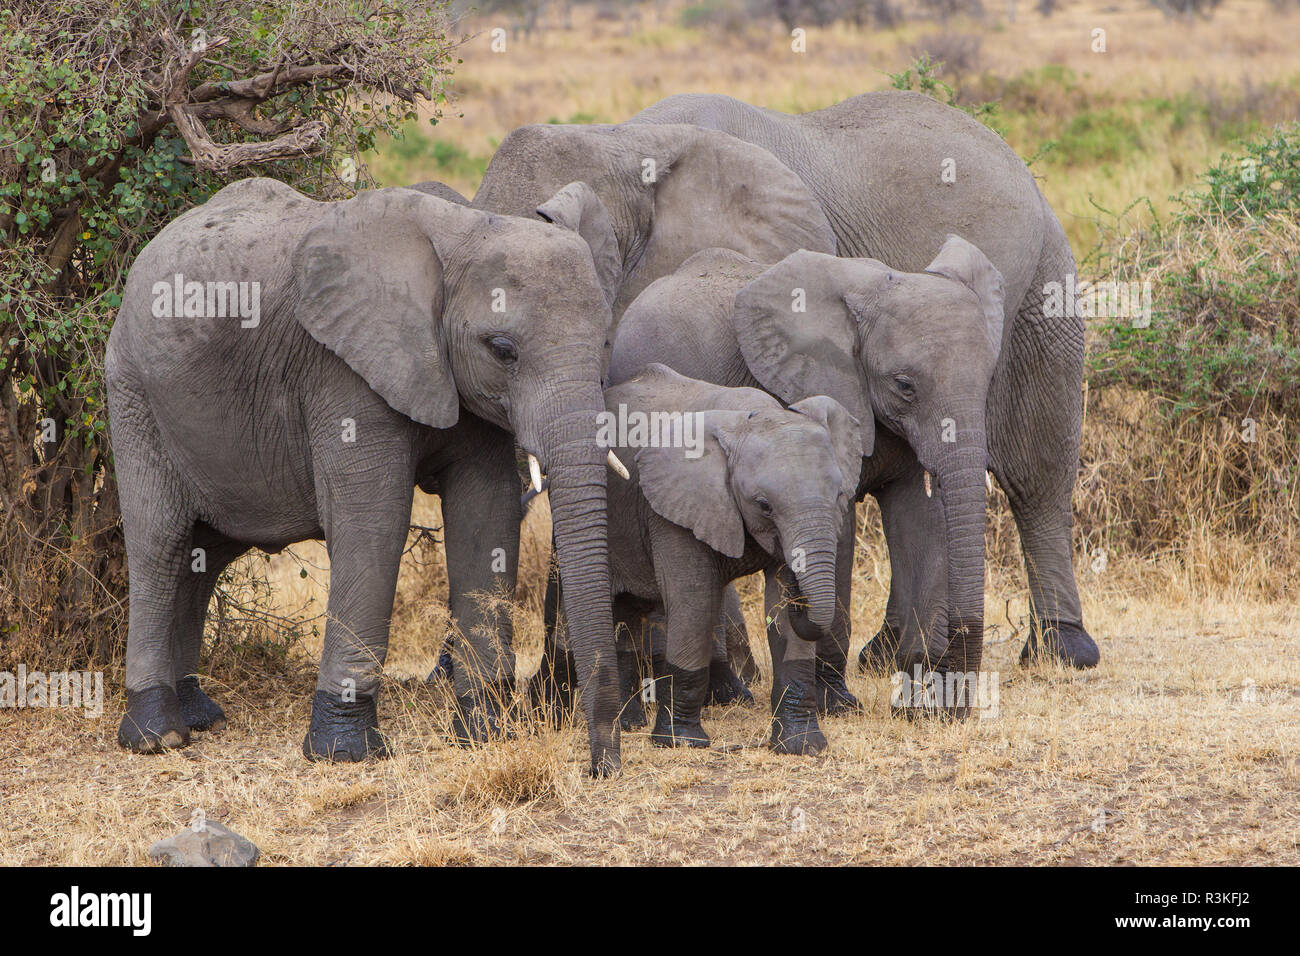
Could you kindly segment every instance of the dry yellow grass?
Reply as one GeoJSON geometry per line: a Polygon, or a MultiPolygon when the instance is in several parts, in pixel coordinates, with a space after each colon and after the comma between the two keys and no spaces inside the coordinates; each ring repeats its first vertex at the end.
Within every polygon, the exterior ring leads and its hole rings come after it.
{"type": "MultiPolygon", "coordinates": [[[[449,691],[420,680],[434,662],[440,629],[400,612],[380,715],[396,756],[358,767],[308,764],[299,753],[314,679],[312,647],[304,645],[285,658],[219,650],[211,668],[231,726],[182,751],[154,758],[124,754],[114,743],[121,696],[95,721],[67,711],[2,712],[7,771],[0,779],[0,864],[142,864],[150,843],[181,828],[196,807],[248,836],[264,850],[263,864],[708,863],[1027,863],[1300,864],[1300,720],[1300,609],[1209,594],[1161,566],[1113,563],[1100,573],[1080,567],[1085,613],[1103,650],[1103,665],[1087,674],[1017,666],[1026,610],[1015,573],[993,569],[988,594],[989,633],[985,667],[999,673],[999,716],[958,725],[890,718],[888,678],[853,676],[849,682],[868,708],[864,716],[826,720],[831,750],[815,759],[776,756],[764,748],[766,708],[711,708],[705,719],[718,745],[741,744],[737,752],[670,752],[651,747],[644,733],[624,735],[625,770],[616,780],[587,781],[585,732],[517,727],[519,738],[466,752],[448,745],[449,691]]],[[[888,572],[869,516],[857,568],[854,652],[879,622],[888,572]]],[[[531,673],[541,646],[536,593],[519,609],[520,674],[531,673]]],[[[545,508],[531,521],[524,576],[541,570],[545,508]]],[[[753,585],[743,589],[751,633],[759,634],[760,595],[753,585]]],[[[429,568],[420,581],[433,591],[441,574],[429,568]]]]}

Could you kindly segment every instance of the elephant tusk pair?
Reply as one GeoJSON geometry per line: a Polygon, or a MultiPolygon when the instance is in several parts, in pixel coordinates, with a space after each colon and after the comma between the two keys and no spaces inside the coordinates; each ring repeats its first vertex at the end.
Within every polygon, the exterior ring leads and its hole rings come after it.
{"type": "Polygon", "coordinates": [[[924,490],[927,498],[932,498],[932,478],[931,474],[927,469],[923,473],[924,490]]]}
{"type": "MultiPolygon", "coordinates": [[[[531,486],[534,492],[540,494],[542,490],[542,478],[540,464],[536,456],[530,453],[527,457],[530,476],[531,486]]],[[[621,477],[626,480],[630,480],[630,475],[624,464],[619,460],[614,451],[609,450],[606,461],[609,467],[621,477]]]]}

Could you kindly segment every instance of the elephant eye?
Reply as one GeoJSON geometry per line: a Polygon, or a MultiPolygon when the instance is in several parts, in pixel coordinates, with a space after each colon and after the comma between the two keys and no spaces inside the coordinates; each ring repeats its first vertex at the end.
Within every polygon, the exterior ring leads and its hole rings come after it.
{"type": "Polygon", "coordinates": [[[506,364],[512,364],[518,360],[518,352],[515,343],[509,338],[503,335],[495,335],[486,339],[486,344],[489,349],[498,360],[506,364]]]}
{"type": "Polygon", "coordinates": [[[768,500],[764,497],[760,495],[755,498],[756,504],[758,505],[760,512],[766,516],[770,516],[772,513],[772,508],[768,500]]]}
{"type": "Polygon", "coordinates": [[[897,390],[905,399],[910,400],[914,398],[916,390],[913,382],[907,376],[899,375],[894,377],[894,383],[897,390]]]}

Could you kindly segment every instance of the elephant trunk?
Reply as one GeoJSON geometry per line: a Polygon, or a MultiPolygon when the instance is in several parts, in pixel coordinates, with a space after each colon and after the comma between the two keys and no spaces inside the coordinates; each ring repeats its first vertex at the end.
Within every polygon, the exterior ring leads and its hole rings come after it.
{"type": "Polygon", "coordinates": [[[948,617],[949,643],[941,662],[941,669],[965,673],[978,671],[982,660],[986,492],[985,471],[987,456],[981,430],[979,440],[971,441],[939,458],[937,470],[946,522],[948,550],[948,617]]]}
{"type": "Polygon", "coordinates": [[[793,546],[789,548],[786,559],[795,576],[802,599],[801,603],[789,609],[792,628],[804,640],[820,640],[829,630],[835,615],[837,597],[836,572],[837,541],[833,534],[827,536],[820,528],[816,531],[792,535],[793,546]]]}
{"type": "Polygon", "coordinates": [[[617,770],[620,765],[618,672],[616,663],[611,606],[611,586],[607,547],[606,450],[598,446],[595,435],[597,414],[604,411],[603,396],[596,380],[561,390],[566,399],[543,409],[541,442],[548,472],[555,545],[563,590],[569,635],[588,726],[592,774],[603,775],[617,770]]]}

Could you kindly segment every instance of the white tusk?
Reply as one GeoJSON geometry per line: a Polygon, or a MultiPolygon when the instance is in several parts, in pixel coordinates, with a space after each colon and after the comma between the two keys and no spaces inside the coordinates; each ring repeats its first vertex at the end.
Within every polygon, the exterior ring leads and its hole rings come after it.
{"type": "Polygon", "coordinates": [[[527,457],[531,481],[531,485],[534,492],[540,494],[542,490],[542,476],[539,462],[535,455],[530,453],[527,457]]]}
{"type": "Polygon", "coordinates": [[[625,466],[616,455],[613,450],[609,450],[607,457],[607,463],[610,468],[625,480],[630,480],[630,474],[625,466]]]}
{"type": "Polygon", "coordinates": [[[927,469],[923,474],[924,487],[925,493],[927,498],[932,498],[932,493],[931,474],[927,469]]]}
{"type": "Polygon", "coordinates": [[[986,487],[989,494],[993,494],[993,478],[990,472],[986,470],[986,487]]]}

